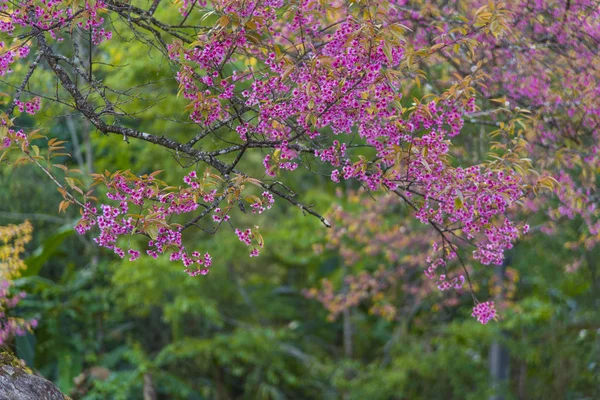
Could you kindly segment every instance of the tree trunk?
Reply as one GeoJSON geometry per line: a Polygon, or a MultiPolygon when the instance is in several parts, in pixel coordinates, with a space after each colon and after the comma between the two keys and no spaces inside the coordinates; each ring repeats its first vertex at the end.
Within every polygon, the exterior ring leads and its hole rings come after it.
{"type": "MultiPolygon", "coordinates": [[[[492,381],[493,393],[489,400],[504,400],[503,392],[505,389],[504,385],[507,383],[509,376],[509,362],[510,362],[508,349],[499,339],[495,339],[490,347],[489,362],[490,373],[492,381]]],[[[503,264],[496,267],[496,275],[497,279],[496,284],[500,289],[497,294],[495,300],[498,305],[502,302],[504,294],[503,287],[506,268],[510,265],[512,253],[508,253],[505,257],[503,264]]],[[[506,333],[502,331],[503,337],[506,333]]]]}

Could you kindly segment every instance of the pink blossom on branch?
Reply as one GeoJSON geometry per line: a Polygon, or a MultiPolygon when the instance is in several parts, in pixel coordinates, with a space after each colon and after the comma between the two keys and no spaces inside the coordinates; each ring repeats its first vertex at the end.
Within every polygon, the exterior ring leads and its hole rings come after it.
{"type": "Polygon", "coordinates": [[[488,322],[496,317],[496,311],[495,307],[494,302],[488,301],[489,302],[478,303],[473,309],[472,316],[476,318],[478,322],[483,324],[487,324],[488,322]]]}
{"type": "MultiPolygon", "coordinates": [[[[94,182],[108,188],[107,199],[98,202],[71,177],[62,184],[51,174],[56,165],[44,165],[37,146],[29,144],[39,136],[14,130],[10,113],[3,116],[2,144],[7,150],[22,150],[24,160],[36,163],[56,182],[65,199],[60,208],[76,203],[82,210],[82,218],[75,229],[82,234],[94,229],[96,244],[134,262],[144,252],[154,259],[165,253],[171,261],[181,263],[189,275],[207,274],[212,263],[209,253],[187,249],[183,233],[193,226],[215,234],[223,224],[231,225],[238,239],[250,249],[250,257],[258,256],[265,243],[257,228],[236,228],[234,213],[248,202],[252,214],[263,214],[273,206],[276,197],[320,219],[326,227],[331,224],[284,183],[299,170],[315,166],[336,184],[352,181],[373,192],[391,193],[410,207],[414,219],[432,228],[438,247],[423,267],[429,278],[436,279],[441,290],[462,288],[466,277],[440,272],[458,259],[459,246],[465,246],[472,258],[485,265],[501,263],[505,252],[528,228],[510,210],[539,185],[530,183],[530,166],[523,131],[517,129],[498,137],[487,160],[452,160],[465,139],[460,134],[479,108],[475,98],[486,91],[488,74],[480,71],[481,63],[474,63],[455,81],[421,98],[405,99],[411,87],[427,79],[423,66],[437,64],[452,49],[468,48],[473,55],[488,55],[489,47],[510,31],[510,9],[492,3],[464,16],[454,9],[452,22],[428,19],[447,13],[420,13],[401,1],[383,1],[368,9],[360,2],[209,1],[187,2],[177,6],[184,16],[179,26],[163,23],[154,17],[155,8],[142,9],[117,0],[106,0],[73,5],[62,0],[45,1],[23,0],[18,7],[6,2],[1,7],[8,20],[0,28],[17,38],[16,45],[0,54],[0,74],[8,74],[14,62],[26,62],[30,51],[38,57],[28,68],[32,74],[36,68],[49,68],[82,115],[99,131],[164,147],[187,165],[207,165],[202,175],[193,171],[173,186],[156,179],[156,173],[139,176],[127,171],[93,175],[94,182]],[[62,39],[77,47],[70,35],[74,26],[89,32],[95,45],[112,46],[106,15],[123,18],[140,27],[156,29],[156,48],[164,50],[165,60],[173,64],[180,95],[188,104],[185,111],[199,132],[186,142],[178,142],[167,133],[154,134],[117,124],[110,117],[116,106],[101,93],[112,92],[82,62],[60,54],[62,39]],[[261,159],[265,171],[255,178],[241,169],[243,161],[261,159]],[[123,248],[132,235],[144,236],[143,249],[123,248]],[[99,108],[75,82],[84,81],[99,97],[99,108]],[[202,23],[211,16],[218,18],[208,30],[202,23]]],[[[20,99],[31,73],[15,94],[14,105],[19,111],[32,114],[40,110],[40,101],[20,99]]],[[[49,139],[49,149],[61,146],[49,139]]],[[[522,116],[518,111],[510,123],[522,116]]],[[[541,86],[532,80],[531,87],[541,86]]]]}

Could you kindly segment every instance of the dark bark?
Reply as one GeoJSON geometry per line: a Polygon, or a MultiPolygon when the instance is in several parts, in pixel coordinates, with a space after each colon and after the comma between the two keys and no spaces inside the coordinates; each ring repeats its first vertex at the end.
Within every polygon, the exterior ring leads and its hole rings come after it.
{"type": "Polygon", "coordinates": [[[70,398],[62,393],[56,386],[49,381],[41,377],[32,374],[11,354],[7,352],[0,352],[0,400],[70,400],[70,398]]]}

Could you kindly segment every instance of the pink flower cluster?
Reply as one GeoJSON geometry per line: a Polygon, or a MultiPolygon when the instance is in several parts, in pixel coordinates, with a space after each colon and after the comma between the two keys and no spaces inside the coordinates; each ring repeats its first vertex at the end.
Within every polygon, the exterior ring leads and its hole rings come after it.
{"type": "Polygon", "coordinates": [[[271,193],[270,193],[266,191],[262,193],[262,195],[263,199],[261,200],[251,204],[252,213],[257,214],[261,214],[266,210],[271,208],[275,202],[274,197],[271,193]]]}
{"type": "Polygon", "coordinates": [[[85,13],[75,13],[76,9],[70,7],[70,4],[62,0],[41,0],[41,5],[36,3],[32,0],[20,2],[18,7],[10,7],[8,2],[0,6],[0,8],[8,17],[8,22],[0,25],[0,29],[10,33],[14,31],[15,26],[28,27],[33,27],[49,32],[51,37],[59,41],[62,40],[56,36],[61,30],[74,19],[84,19],[76,23],[80,28],[91,31],[93,44],[98,44],[112,37],[112,33],[104,30],[102,27],[105,19],[99,16],[99,11],[106,8],[106,4],[102,1],[88,2],[84,2],[81,6],[85,13]],[[29,12],[24,11],[33,10],[33,15],[29,12]]]}
{"type": "Polygon", "coordinates": [[[476,318],[478,322],[483,324],[487,324],[488,322],[496,317],[496,311],[494,302],[488,301],[489,302],[478,303],[473,309],[472,316],[476,318]]]}
{"type": "MultiPolygon", "coordinates": [[[[29,46],[25,45],[22,46],[17,49],[8,49],[8,47],[5,43],[0,41],[0,76],[4,76],[12,72],[11,65],[19,59],[25,58],[29,52],[29,46]]],[[[2,25],[2,21],[0,21],[0,28],[2,25]]]]}
{"type": "MultiPolygon", "coordinates": [[[[259,248],[263,246],[262,239],[258,234],[254,232],[250,229],[246,229],[245,231],[236,228],[235,233],[240,241],[248,246],[252,246],[253,240],[257,240],[259,248]]],[[[250,257],[256,257],[261,253],[257,247],[253,247],[250,253],[250,257]]]]}
{"type": "Polygon", "coordinates": [[[426,260],[428,266],[424,273],[426,277],[432,280],[438,278],[436,285],[440,291],[444,291],[451,289],[459,290],[463,288],[465,281],[465,276],[461,274],[451,279],[448,279],[447,275],[443,273],[438,276],[436,269],[441,268],[446,269],[447,262],[457,258],[457,254],[453,251],[448,252],[444,257],[437,256],[434,254],[440,251],[439,245],[435,242],[432,243],[432,250],[433,254],[427,257],[426,260]]]}
{"type": "Polygon", "coordinates": [[[341,162],[346,156],[347,145],[345,143],[341,143],[337,140],[334,140],[332,146],[326,149],[320,150],[315,150],[315,156],[320,158],[322,162],[326,162],[330,164],[335,167],[340,166],[341,162]]]}
{"type": "Polygon", "coordinates": [[[466,278],[462,274],[456,277],[451,280],[446,280],[446,274],[441,274],[437,283],[438,290],[444,291],[453,288],[458,290],[462,288],[464,284],[466,278]]]}
{"type": "MultiPolygon", "coordinates": [[[[105,183],[111,190],[106,196],[110,199],[119,202],[119,206],[101,205],[102,213],[98,214],[97,208],[87,204],[82,217],[75,229],[80,234],[84,234],[97,224],[101,232],[94,240],[98,245],[112,250],[122,259],[125,255],[125,251],[117,245],[118,238],[136,233],[144,232],[150,236],[146,253],[156,259],[160,254],[169,253],[171,261],[181,261],[189,275],[207,274],[212,263],[212,257],[207,253],[203,254],[195,251],[189,254],[182,242],[181,227],[171,227],[167,222],[174,215],[189,213],[194,211],[199,207],[194,197],[202,194],[196,173],[192,172],[183,179],[193,189],[182,189],[178,192],[162,192],[152,176],[129,179],[124,175],[116,174],[105,183]],[[129,212],[130,204],[146,211],[145,215],[132,216],[129,212]]],[[[130,261],[138,259],[141,251],[129,249],[130,261]]],[[[203,196],[213,199],[214,191],[203,196]]]]}
{"type": "MultiPolygon", "coordinates": [[[[13,144],[20,144],[26,148],[29,147],[29,141],[25,132],[21,129],[16,131],[10,128],[6,132],[6,136],[2,140],[0,144],[0,149],[5,149],[9,147],[13,144]]],[[[0,125],[7,125],[6,121],[0,120],[0,125]]]]}
{"type": "Polygon", "coordinates": [[[27,102],[15,101],[15,104],[20,112],[25,112],[29,114],[33,115],[40,110],[41,106],[41,100],[38,96],[31,100],[33,101],[27,102]]]}
{"type": "Polygon", "coordinates": [[[213,221],[219,223],[229,221],[230,217],[226,210],[224,210],[219,207],[218,207],[214,209],[213,221]]]}
{"type": "Polygon", "coordinates": [[[10,290],[12,282],[8,280],[2,280],[0,283],[0,346],[4,345],[10,338],[16,335],[19,336],[23,336],[27,331],[36,327],[38,323],[36,319],[26,320],[10,317],[6,314],[9,310],[15,308],[20,301],[27,295],[23,292],[11,295],[10,290]]]}
{"type": "Polygon", "coordinates": [[[235,233],[238,237],[240,241],[249,246],[252,242],[253,236],[252,231],[251,229],[247,229],[244,231],[242,231],[236,228],[235,233]]]}

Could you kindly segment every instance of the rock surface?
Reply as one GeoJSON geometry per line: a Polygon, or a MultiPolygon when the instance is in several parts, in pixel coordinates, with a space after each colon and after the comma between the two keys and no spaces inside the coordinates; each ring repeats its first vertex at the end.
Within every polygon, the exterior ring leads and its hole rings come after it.
{"type": "Polygon", "coordinates": [[[32,374],[13,355],[7,352],[0,352],[0,400],[70,400],[70,398],[61,393],[59,389],[49,381],[41,377],[32,374]]]}

